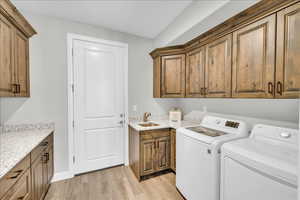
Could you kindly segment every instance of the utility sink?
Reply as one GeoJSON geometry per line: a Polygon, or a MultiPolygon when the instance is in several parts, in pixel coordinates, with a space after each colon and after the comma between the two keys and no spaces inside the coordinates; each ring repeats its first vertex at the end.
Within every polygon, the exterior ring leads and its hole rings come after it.
{"type": "Polygon", "coordinates": [[[152,122],[142,122],[144,123],[140,123],[137,125],[144,127],[149,127],[158,126],[160,125],[152,122]]]}

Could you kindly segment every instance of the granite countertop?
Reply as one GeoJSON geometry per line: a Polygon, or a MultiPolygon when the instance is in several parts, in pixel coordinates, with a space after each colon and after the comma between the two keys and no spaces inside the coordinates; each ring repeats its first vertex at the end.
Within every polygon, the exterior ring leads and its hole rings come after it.
{"type": "Polygon", "coordinates": [[[8,172],[19,162],[24,158],[41,142],[54,131],[54,128],[47,128],[49,129],[33,130],[29,130],[13,132],[3,133],[0,134],[0,179],[8,172]]]}
{"type": "Polygon", "coordinates": [[[160,124],[157,126],[147,127],[143,127],[137,124],[144,122],[138,121],[131,121],[129,122],[129,126],[130,126],[136,130],[139,131],[155,130],[160,129],[168,128],[172,128],[176,129],[182,127],[191,127],[200,125],[200,121],[192,121],[184,120],[179,123],[170,123],[169,120],[152,120],[148,122],[151,122],[156,124],[160,124]]]}

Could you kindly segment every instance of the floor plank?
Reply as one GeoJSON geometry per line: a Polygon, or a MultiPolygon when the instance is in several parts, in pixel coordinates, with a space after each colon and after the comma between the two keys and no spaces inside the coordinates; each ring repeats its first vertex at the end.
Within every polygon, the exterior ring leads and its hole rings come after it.
{"type": "Polygon", "coordinates": [[[176,189],[175,184],[175,176],[173,173],[169,173],[147,179],[141,182],[138,181],[128,166],[119,166],[117,167],[111,168],[89,173],[74,177],[74,178],[58,182],[51,184],[51,185],[45,200],[184,200],[176,189]]]}

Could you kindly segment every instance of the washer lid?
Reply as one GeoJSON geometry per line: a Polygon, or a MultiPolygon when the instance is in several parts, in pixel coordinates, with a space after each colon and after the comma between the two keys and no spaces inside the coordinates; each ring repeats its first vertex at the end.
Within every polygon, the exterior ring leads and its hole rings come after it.
{"type": "Polygon", "coordinates": [[[207,136],[214,137],[218,137],[224,135],[228,134],[227,133],[211,129],[202,127],[203,126],[198,126],[194,127],[186,128],[187,129],[198,133],[203,134],[207,136]]]}
{"type": "Polygon", "coordinates": [[[253,139],[254,138],[248,138],[226,143],[222,146],[222,157],[229,157],[248,166],[257,170],[274,178],[279,179],[293,185],[293,186],[297,186],[297,167],[298,149],[290,146],[284,146],[280,143],[273,142],[253,139]]]}

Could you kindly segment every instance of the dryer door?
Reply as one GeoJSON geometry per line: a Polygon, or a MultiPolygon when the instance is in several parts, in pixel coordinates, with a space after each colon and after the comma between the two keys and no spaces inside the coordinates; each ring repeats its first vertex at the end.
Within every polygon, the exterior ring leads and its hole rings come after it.
{"type": "Polygon", "coordinates": [[[221,200],[285,200],[297,200],[297,190],[296,186],[275,177],[273,177],[264,173],[241,162],[235,160],[225,155],[222,159],[221,186],[221,200]]]}

